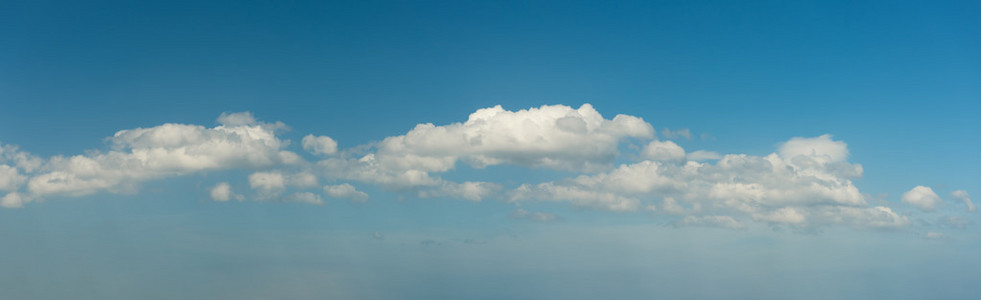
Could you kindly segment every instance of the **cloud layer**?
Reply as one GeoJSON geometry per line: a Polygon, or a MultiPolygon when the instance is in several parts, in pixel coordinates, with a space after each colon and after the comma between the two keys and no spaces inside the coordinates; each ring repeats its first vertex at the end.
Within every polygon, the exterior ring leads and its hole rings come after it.
{"type": "MultiPolygon", "coordinates": [[[[388,137],[371,144],[339,150],[337,141],[327,136],[305,135],[299,144],[311,162],[289,149],[291,143],[278,135],[287,128],[283,123],[259,123],[251,113],[222,113],[215,127],[185,124],[164,124],[156,127],[121,130],[107,139],[111,149],[66,157],[39,158],[10,145],[0,145],[0,206],[20,207],[29,202],[52,197],[73,197],[101,192],[136,193],[142,182],[205,171],[236,169],[251,172],[246,183],[217,182],[205,191],[214,201],[244,200],[297,202],[320,205],[326,197],[363,203],[371,197],[353,184],[372,186],[402,194],[425,198],[449,198],[476,201],[495,199],[516,203],[529,202],[565,203],[578,207],[621,212],[647,212],[672,220],[675,226],[707,226],[742,230],[754,224],[805,229],[834,225],[865,229],[892,229],[910,226],[910,218],[881,203],[871,204],[852,182],[863,175],[862,165],[850,162],[847,144],[828,135],[790,138],[769,155],[725,154],[703,150],[688,152],[674,141],[656,139],[654,127],[641,118],[622,114],[607,119],[587,103],[577,108],[557,104],[513,111],[498,106],[476,110],[463,122],[444,125],[421,123],[402,135],[388,137]],[[574,174],[566,179],[542,182],[451,181],[442,175],[463,165],[477,172],[498,164],[531,169],[549,169],[574,174]],[[246,185],[253,195],[248,196],[236,193],[234,185],[246,185]],[[634,149],[634,154],[622,155],[621,148],[634,149]],[[628,159],[617,167],[613,162],[628,159]]],[[[901,201],[924,212],[936,211],[943,201],[931,188],[918,186],[902,195],[901,201]]],[[[556,220],[554,214],[517,209],[510,214],[510,218],[540,221],[556,220]]],[[[966,191],[958,190],[950,194],[972,212],[976,210],[966,191]]],[[[691,138],[691,131],[663,129],[663,138],[691,138]]]]}

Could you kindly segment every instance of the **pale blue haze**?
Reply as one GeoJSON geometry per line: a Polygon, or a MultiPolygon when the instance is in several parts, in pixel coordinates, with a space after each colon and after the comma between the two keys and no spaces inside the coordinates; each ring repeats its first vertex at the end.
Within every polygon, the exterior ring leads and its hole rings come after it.
{"type": "MultiPolygon", "coordinates": [[[[120,130],[175,122],[213,127],[220,113],[250,111],[260,120],[288,124],[289,149],[315,161],[299,144],[306,134],[327,135],[345,149],[404,134],[420,123],[447,124],[465,121],[475,110],[500,104],[509,111],[562,103],[575,108],[589,102],[606,118],[622,113],[643,118],[656,129],[689,129],[694,137],[672,139],[686,149],[766,156],[790,138],[830,134],[849,145],[851,162],[863,165],[864,175],[854,185],[912,220],[907,230],[870,230],[830,227],[814,232],[774,230],[760,224],[745,230],[672,226],[673,218],[587,209],[558,203],[527,203],[522,208],[556,214],[558,221],[538,222],[508,218],[516,206],[500,200],[421,199],[368,184],[353,183],[372,198],[363,204],[327,198],[323,207],[293,203],[212,201],[207,191],[218,182],[230,182],[246,195],[249,169],[200,172],[145,183],[133,194],[98,193],[79,197],[52,197],[14,209],[0,209],[0,299],[864,299],[977,299],[981,289],[981,235],[978,213],[964,213],[950,192],[961,189],[978,199],[981,185],[981,2],[831,1],[752,2],[700,1],[583,2],[185,1],[150,3],[124,1],[4,1],[0,3],[0,142],[45,158],[111,148],[105,139],[120,130]],[[961,228],[944,227],[935,221],[946,212],[918,213],[899,198],[916,185],[932,187],[950,210],[970,222],[961,228]],[[945,233],[943,240],[924,239],[926,231],[945,233]]],[[[504,165],[478,170],[459,164],[442,178],[531,184],[578,175],[571,172],[504,165]]]]}

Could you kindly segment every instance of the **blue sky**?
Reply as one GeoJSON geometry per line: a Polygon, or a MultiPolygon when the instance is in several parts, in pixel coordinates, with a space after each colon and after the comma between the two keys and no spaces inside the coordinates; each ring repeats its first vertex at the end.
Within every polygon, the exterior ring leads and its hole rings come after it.
{"type": "Polygon", "coordinates": [[[0,298],[304,298],[419,299],[448,298],[828,298],[976,298],[981,240],[972,201],[981,180],[981,117],[981,7],[978,3],[840,2],[749,3],[559,2],[434,3],[426,2],[181,2],[159,3],[34,1],[0,4],[0,237],[0,298]]]}

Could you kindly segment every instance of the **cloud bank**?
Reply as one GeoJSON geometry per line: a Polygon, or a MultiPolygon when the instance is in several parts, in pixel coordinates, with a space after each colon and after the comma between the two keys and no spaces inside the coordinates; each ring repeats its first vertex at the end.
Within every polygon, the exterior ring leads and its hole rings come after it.
{"type": "MultiPolygon", "coordinates": [[[[670,138],[692,139],[690,130],[662,130],[663,140],[657,138],[653,125],[639,117],[620,114],[607,119],[588,103],[576,108],[556,104],[513,111],[497,106],[477,110],[462,122],[443,125],[422,122],[402,135],[386,137],[374,143],[341,150],[332,137],[307,134],[297,145],[308,153],[305,158],[290,148],[291,142],[280,137],[286,124],[260,122],[249,112],[220,114],[217,127],[186,124],[165,124],[155,127],[120,130],[107,139],[111,149],[72,156],[37,157],[10,145],[0,145],[0,205],[11,208],[47,198],[83,196],[101,192],[137,193],[142,182],[214,170],[242,170],[250,174],[246,183],[217,182],[205,191],[214,201],[280,201],[323,205],[323,196],[362,203],[371,197],[356,184],[422,198],[452,198],[477,202],[491,199],[515,203],[534,202],[564,203],[577,207],[619,212],[646,212],[670,220],[676,226],[704,226],[743,230],[753,224],[800,229],[841,226],[863,229],[894,229],[910,226],[910,218],[881,203],[871,204],[852,182],[863,175],[862,165],[850,162],[847,144],[828,135],[790,138],[768,155],[726,154],[705,150],[689,152],[670,138]],[[489,172],[488,166],[507,165],[520,168],[554,170],[573,175],[564,179],[542,182],[452,181],[443,178],[443,174],[465,165],[475,172],[489,172]],[[237,194],[232,185],[246,185],[252,196],[237,194]]],[[[936,211],[942,199],[928,187],[918,186],[902,195],[902,202],[924,212],[936,211]]],[[[517,209],[510,214],[510,218],[540,221],[555,220],[555,215],[517,209]]],[[[972,212],[976,211],[967,191],[959,190],[950,193],[972,212]]]]}

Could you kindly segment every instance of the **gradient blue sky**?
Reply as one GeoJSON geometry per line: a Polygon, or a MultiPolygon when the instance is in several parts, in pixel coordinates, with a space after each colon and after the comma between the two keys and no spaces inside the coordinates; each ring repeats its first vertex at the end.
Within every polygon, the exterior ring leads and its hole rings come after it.
{"type": "MultiPolygon", "coordinates": [[[[15,158],[0,156],[0,162],[23,179],[6,181],[0,171],[0,193],[24,198],[18,208],[0,208],[0,298],[21,299],[191,298],[473,299],[718,298],[977,299],[981,268],[978,214],[967,211],[961,198],[981,195],[981,16],[980,2],[828,1],[780,3],[656,2],[417,2],[185,1],[163,3],[31,1],[0,3],[0,141],[5,153],[26,153],[41,161],[34,170],[18,166],[15,158]],[[819,169],[859,189],[865,203],[851,208],[886,207],[907,222],[886,227],[816,218],[815,204],[793,207],[807,216],[809,222],[789,225],[734,211],[692,212],[700,196],[677,200],[691,211],[667,213],[663,194],[614,195],[639,198],[643,206],[623,212],[540,192],[517,202],[520,185],[569,184],[567,178],[602,175],[652,158],[644,154],[651,141],[672,141],[689,153],[698,150],[762,157],[777,152],[796,136],[819,143],[845,142],[849,154],[843,166],[862,166],[861,176],[841,175],[837,166],[819,169]],[[370,152],[382,157],[380,141],[406,134],[418,125],[453,126],[478,110],[501,105],[504,110],[578,109],[586,102],[608,121],[620,114],[642,118],[657,134],[613,139],[614,156],[586,156],[586,161],[606,164],[598,168],[550,167],[524,159],[583,159],[568,153],[596,142],[595,135],[552,152],[483,153],[507,160],[481,169],[462,158],[446,170],[428,174],[455,183],[470,181],[496,184],[499,189],[475,203],[459,196],[425,197],[418,186],[396,186],[318,166],[318,160],[355,160],[370,152]],[[290,128],[276,131],[277,149],[298,154],[303,164],[240,163],[123,179],[124,185],[59,194],[30,186],[32,181],[65,169],[56,158],[130,152],[134,143],[111,139],[117,131],[176,123],[214,128],[220,115],[247,111],[259,121],[237,125],[259,129],[278,120],[290,128]],[[250,187],[249,176],[257,172],[306,173],[315,174],[317,187],[287,187],[279,193],[250,187]],[[320,156],[304,150],[302,139],[310,133],[337,141],[338,152],[320,156]],[[329,195],[320,186],[348,184],[371,197],[363,203],[329,195]],[[928,208],[903,201],[903,195],[921,185],[940,199],[928,208]],[[223,181],[245,201],[214,202],[210,190],[223,181]],[[309,192],[326,202],[318,205],[290,202],[293,192],[309,192]],[[695,221],[730,216],[742,226],[695,221]],[[691,138],[664,133],[663,129],[690,131],[691,138]]],[[[736,170],[731,180],[754,180],[736,170]]]]}

